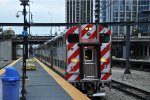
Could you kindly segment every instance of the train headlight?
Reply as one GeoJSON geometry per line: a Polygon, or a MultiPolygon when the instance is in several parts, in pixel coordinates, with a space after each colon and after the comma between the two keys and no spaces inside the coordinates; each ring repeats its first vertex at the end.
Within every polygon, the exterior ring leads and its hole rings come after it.
{"type": "Polygon", "coordinates": [[[77,58],[74,58],[70,60],[73,62],[74,63],[78,62],[77,58]]]}
{"type": "Polygon", "coordinates": [[[101,58],[101,62],[103,63],[107,61],[106,60],[105,58],[101,58]]]}
{"type": "Polygon", "coordinates": [[[88,30],[88,27],[86,27],[85,30],[88,30]]]}
{"type": "Polygon", "coordinates": [[[85,30],[90,30],[88,31],[92,30],[92,27],[86,27],[85,30]]]}
{"type": "Polygon", "coordinates": [[[89,30],[92,30],[92,27],[89,27],[89,30]]]}

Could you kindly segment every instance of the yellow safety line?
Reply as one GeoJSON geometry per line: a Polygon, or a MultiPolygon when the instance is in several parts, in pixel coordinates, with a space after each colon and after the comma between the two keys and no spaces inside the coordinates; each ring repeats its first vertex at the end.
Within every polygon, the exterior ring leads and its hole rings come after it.
{"type": "MultiPolygon", "coordinates": [[[[21,58],[18,59],[14,61],[8,65],[6,66],[12,66],[18,62],[21,58]]],[[[4,67],[3,69],[0,70],[0,75],[2,75],[5,71],[4,67]]]]}
{"type": "Polygon", "coordinates": [[[51,75],[62,88],[74,99],[72,100],[90,100],[90,99],[77,89],[74,87],[69,83],[61,77],[56,73],[49,68],[44,64],[37,59],[35,58],[38,63],[51,75]]]}

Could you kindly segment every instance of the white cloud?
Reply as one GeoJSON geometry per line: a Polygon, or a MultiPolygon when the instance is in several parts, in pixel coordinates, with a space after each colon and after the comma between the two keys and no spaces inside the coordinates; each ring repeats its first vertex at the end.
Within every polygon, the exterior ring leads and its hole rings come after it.
{"type": "Polygon", "coordinates": [[[66,22],[64,21],[65,19],[65,0],[60,0],[60,2],[59,2],[55,0],[50,0],[52,1],[46,0],[41,1],[39,0],[35,0],[31,5],[31,11],[33,14],[33,18],[35,22],[50,22],[51,18],[52,20],[52,22],[66,22]],[[51,14],[51,15],[48,13],[49,11],[51,14]]]}
{"type": "Polygon", "coordinates": [[[4,5],[8,3],[8,0],[0,0],[0,5],[4,5]]]}
{"type": "MultiPolygon", "coordinates": [[[[33,20],[35,23],[40,22],[47,23],[51,21],[51,18],[52,16],[52,22],[54,23],[65,22],[65,0],[29,0],[33,2],[30,7],[33,14],[33,20]],[[48,14],[49,11],[51,14],[51,16],[48,14]]],[[[0,0],[0,11],[1,13],[0,18],[0,22],[14,22],[18,23],[23,22],[23,17],[20,12],[20,17],[18,18],[16,18],[15,14],[16,16],[17,11],[21,11],[23,10],[23,6],[20,5],[20,1],[18,0],[0,0]]],[[[43,27],[39,28],[35,27],[37,28],[31,28],[31,33],[36,34],[49,34],[50,30],[49,32],[50,28],[48,27],[43,27]]],[[[12,28],[17,32],[15,33],[21,34],[22,30],[22,27],[16,27],[12,28]]],[[[27,12],[29,7],[27,5],[27,12]]],[[[55,31],[55,29],[53,29],[53,34],[55,31]]],[[[28,14],[27,17],[28,19],[28,14]]]]}

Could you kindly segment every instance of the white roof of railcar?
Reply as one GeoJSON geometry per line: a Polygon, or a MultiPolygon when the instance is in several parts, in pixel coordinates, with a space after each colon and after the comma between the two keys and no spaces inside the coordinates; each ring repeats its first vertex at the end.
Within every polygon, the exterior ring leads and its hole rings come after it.
{"type": "Polygon", "coordinates": [[[66,32],[65,29],[62,33],[62,31],[58,33],[60,34],[58,35],[44,43],[45,44],[51,43],[50,42],[55,40],[61,37],[63,37],[63,34],[64,36],[66,32]]]}

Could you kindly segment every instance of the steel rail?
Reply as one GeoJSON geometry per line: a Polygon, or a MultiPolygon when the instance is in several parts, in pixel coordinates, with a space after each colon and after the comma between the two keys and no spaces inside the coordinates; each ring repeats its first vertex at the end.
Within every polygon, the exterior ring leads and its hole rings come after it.
{"type": "Polygon", "coordinates": [[[139,99],[146,100],[150,100],[150,92],[137,88],[129,85],[125,84],[124,83],[113,80],[112,81],[112,85],[111,83],[112,88],[116,89],[117,90],[121,91],[125,93],[127,93],[127,94],[139,99]]]}

